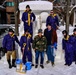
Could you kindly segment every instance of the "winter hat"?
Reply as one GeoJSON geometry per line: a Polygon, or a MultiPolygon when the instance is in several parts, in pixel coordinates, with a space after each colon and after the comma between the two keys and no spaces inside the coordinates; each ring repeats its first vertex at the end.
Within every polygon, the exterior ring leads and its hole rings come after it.
{"type": "Polygon", "coordinates": [[[40,29],[39,28],[38,33],[42,33],[42,29],[40,29]]]}
{"type": "Polygon", "coordinates": [[[76,27],[73,31],[74,33],[76,31],[76,27]]]}
{"type": "Polygon", "coordinates": [[[26,8],[30,8],[30,6],[28,5],[26,5],[26,8]]]}
{"type": "Polygon", "coordinates": [[[9,32],[13,32],[14,34],[13,28],[12,30],[10,27],[9,32]]]}
{"type": "Polygon", "coordinates": [[[63,29],[62,34],[66,33],[67,34],[69,33],[65,30],[64,31],[63,29]]]}

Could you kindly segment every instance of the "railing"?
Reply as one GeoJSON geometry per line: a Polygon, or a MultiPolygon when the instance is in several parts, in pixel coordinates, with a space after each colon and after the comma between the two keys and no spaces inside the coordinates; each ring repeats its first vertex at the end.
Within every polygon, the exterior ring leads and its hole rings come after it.
{"type": "Polygon", "coordinates": [[[15,27],[15,24],[0,24],[0,29],[7,28],[11,28],[15,27]]]}

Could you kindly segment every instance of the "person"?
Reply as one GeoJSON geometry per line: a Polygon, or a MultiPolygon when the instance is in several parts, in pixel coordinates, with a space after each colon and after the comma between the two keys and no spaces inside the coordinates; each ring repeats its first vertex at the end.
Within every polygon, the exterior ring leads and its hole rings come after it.
{"type": "Polygon", "coordinates": [[[46,23],[46,27],[49,23],[55,31],[56,30],[59,28],[59,21],[56,13],[55,15],[53,9],[52,11],[51,9],[50,14],[47,18],[46,23]]]}
{"type": "Polygon", "coordinates": [[[70,43],[74,46],[73,47],[74,52],[73,52],[75,64],[76,64],[76,28],[74,28],[73,33],[70,37],[71,41],[70,43]]]}
{"type": "Polygon", "coordinates": [[[52,66],[54,66],[55,54],[54,56],[55,52],[54,54],[54,48],[57,48],[57,44],[56,46],[57,42],[57,36],[56,32],[52,27],[50,24],[48,24],[46,29],[44,31],[44,36],[46,37],[47,41],[47,46],[46,50],[47,58],[48,58],[47,62],[48,64],[50,60],[52,64],[52,66]]]}
{"type": "Polygon", "coordinates": [[[21,37],[20,40],[20,44],[23,57],[22,58],[23,63],[24,65],[27,61],[32,62],[32,58],[31,45],[31,36],[28,29],[27,29],[21,37]]]}
{"type": "Polygon", "coordinates": [[[25,32],[28,28],[30,33],[32,36],[33,32],[33,22],[34,22],[36,18],[35,15],[30,8],[29,4],[28,6],[27,4],[25,12],[22,14],[22,20],[24,23],[24,30],[25,32]]]}
{"type": "Polygon", "coordinates": [[[13,29],[9,29],[9,30],[8,34],[4,36],[3,43],[3,48],[7,51],[5,51],[7,54],[7,60],[9,67],[9,68],[16,67],[15,60],[16,62],[16,55],[15,44],[15,40],[19,45],[19,41],[17,37],[14,33],[13,29]],[[12,57],[12,65],[11,62],[11,55],[12,57]]]}
{"type": "Polygon", "coordinates": [[[46,39],[44,35],[42,35],[42,29],[39,29],[38,31],[38,35],[35,36],[33,42],[32,46],[35,52],[35,65],[36,63],[35,68],[39,67],[38,66],[38,65],[39,55],[41,59],[40,62],[40,67],[43,68],[45,67],[43,66],[44,60],[44,49],[46,49],[47,40],[46,39]]]}
{"type": "Polygon", "coordinates": [[[65,51],[65,64],[63,65],[68,65],[69,67],[72,63],[73,59],[73,45],[71,44],[71,40],[70,36],[69,36],[67,31],[65,30],[63,30],[62,33],[64,37],[62,40],[62,48],[64,53],[65,51]]]}

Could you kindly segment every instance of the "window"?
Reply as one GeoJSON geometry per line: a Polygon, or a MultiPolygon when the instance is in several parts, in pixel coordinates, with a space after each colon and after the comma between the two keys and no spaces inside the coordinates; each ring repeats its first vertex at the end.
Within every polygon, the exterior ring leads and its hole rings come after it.
{"type": "Polygon", "coordinates": [[[6,2],[6,6],[14,6],[14,2],[6,2]]]}

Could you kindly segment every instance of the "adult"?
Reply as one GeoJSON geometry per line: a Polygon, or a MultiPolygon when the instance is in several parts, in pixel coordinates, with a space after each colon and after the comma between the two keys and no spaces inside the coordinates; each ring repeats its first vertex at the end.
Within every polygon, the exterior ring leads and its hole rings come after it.
{"type": "Polygon", "coordinates": [[[4,52],[7,52],[7,61],[9,65],[9,68],[16,67],[15,63],[16,57],[15,42],[16,41],[19,45],[19,41],[16,35],[14,35],[14,31],[11,29],[10,28],[8,34],[4,36],[3,43],[3,47],[6,51],[4,52]],[[11,62],[11,55],[12,57],[12,65],[11,62]]]}
{"type": "Polygon", "coordinates": [[[57,29],[59,26],[59,21],[56,13],[55,15],[53,9],[52,11],[51,9],[50,14],[47,18],[46,23],[46,27],[49,23],[55,31],[56,29],[57,31],[57,29]]]}
{"type": "Polygon", "coordinates": [[[70,37],[71,42],[70,40],[70,42],[73,46],[73,48],[74,52],[73,52],[75,64],[76,64],[76,27],[73,31],[73,33],[70,37]]]}
{"type": "Polygon", "coordinates": [[[62,32],[63,36],[64,36],[62,40],[62,47],[63,51],[65,54],[65,64],[63,65],[67,65],[70,66],[72,64],[73,58],[73,45],[71,43],[72,40],[71,40],[70,36],[69,36],[67,31],[65,30],[63,31],[62,32]]]}
{"type": "Polygon", "coordinates": [[[33,34],[33,22],[34,22],[36,17],[35,16],[35,15],[30,8],[29,4],[28,6],[27,4],[25,12],[22,14],[22,20],[24,23],[24,31],[26,31],[28,29],[31,35],[33,34]]]}
{"type": "Polygon", "coordinates": [[[50,60],[52,64],[52,66],[54,66],[55,54],[54,56],[55,52],[54,54],[54,48],[57,48],[56,43],[57,45],[57,36],[56,32],[52,27],[50,24],[48,24],[46,29],[44,31],[44,36],[46,37],[47,41],[47,46],[46,51],[48,60],[47,61],[48,64],[50,60]]]}
{"type": "Polygon", "coordinates": [[[28,30],[27,29],[21,37],[20,42],[20,43],[22,54],[23,55],[22,60],[24,64],[28,61],[31,62],[32,62],[32,58],[31,45],[31,36],[28,30]]]}

